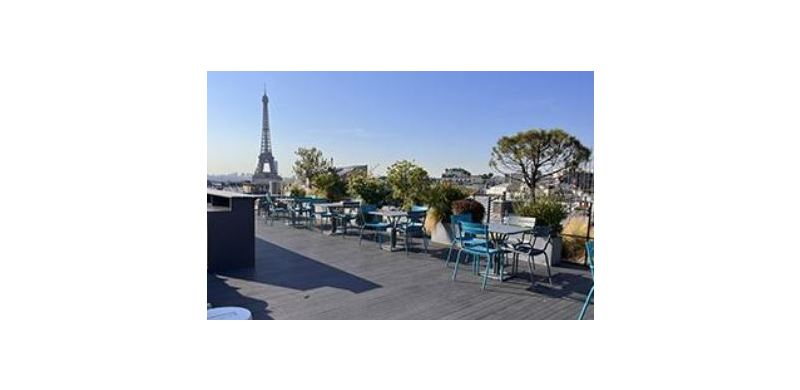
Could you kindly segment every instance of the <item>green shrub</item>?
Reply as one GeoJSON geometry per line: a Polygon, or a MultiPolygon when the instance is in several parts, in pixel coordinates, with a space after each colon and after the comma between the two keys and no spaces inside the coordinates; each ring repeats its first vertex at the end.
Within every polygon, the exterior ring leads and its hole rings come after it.
{"type": "Polygon", "coordinates": [[[462,199],[452,203],[452,210],[453,214],[457,215],[465,213],[472,213],[472,222],[482,222],[485,214],[485,209],[483,205],[479,202],[473,199],[462,199]]]}
{"type": "Polygon", "coordinates": [[[307,193],[306,194],[306,190],[298,185],[295,184],[290,187],[290,196],[295,197],[305,197],[307,193]]]}
{"type": "Polygon", "coordinates": [[[439,182],[431,186],[425,197],[425,203],[429,207],[425,222],[425,228],[428,232],[432,232],[436,224],[441,221],[449,222],[449,219],[452,214],[452,202],[463,199],[469,194],[468,190],[462,187],[455,185],[450,182],[439,182]]]}
{"type": "Polygon", "coordinates": [[[425,198],[430,186],[430,181],[427,171],[423,168],[407,160],[404,160],[396,162],[387,169],[387,181],[392,189],[392,196],[401,202],[403,208],[410,208],[412,205],[422,203],[425,198]]]}
{"type": "Polygon", "coordinates": [[[536,224],[548,226],[557,234],[561,232],[561,223],[567,215],[567,210],[561,200],[555,197],[547,196],[537,198],[535,202],[518,202],[514,204],[513,209],[515,214],[526,217],[532,217],[536,218],[536,224]]]}
{"type": "Polygon", "coordinates": [[[392,191],[386,180],[371,176],[364,172],[351,175],[348,180],[348,191],[351,196],[361,198],[365,203],[380,206],[384,205],[388,201],[392,191]]]}
{"type": "Polygon", "coordinates": [[[318,175],[313,178],[313,185],[317,195],[334,202],[344,199],[346,196],[346,184],[340,176],[330,169],[329,171],[318,175]]]}

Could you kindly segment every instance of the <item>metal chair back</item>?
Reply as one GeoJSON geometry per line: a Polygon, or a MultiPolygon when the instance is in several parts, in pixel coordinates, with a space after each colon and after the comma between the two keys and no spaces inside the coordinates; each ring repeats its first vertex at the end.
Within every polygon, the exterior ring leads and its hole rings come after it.
{"type": "Polygon", "coordinates": [[[454,241],[461,241],[461,233],[460,222],[472,222],[472,217],[471,213],[465,213],[463,214],[455,215],[451,215],[450,220],[451,237],[452,237],[454,241]]]}
{"type": "Polygon", "coordinates": [[[531,247],[535,248],[536,242],[543,241],[544,245],[540,250],[546,250],[550,246],[551,242],[551,237],[552,229],[548,226],[535,226],[532,231],[532,236],[531,247]]]}
{"type": "MultiPolygon", "coordinates": [[[[506,216],[506,224],[527,227],[533,229],[536,225],[536,218],[530,217],[525,217],[513,215],[506,216]]],[[[532,244],[533,237],[532,232],[523,232],[523,233],[511,235],[508,239],[513,239],[515,240],[514,244],[532,244]]]]}
{"type": "MultiPolygon", "coordinates": [[[[483,246],[487,254],[489,253],[490,243],[488,225],[480,223],[460,221],[459,224],[461,235],[460,240],[465,241],[470,239],[474,237],[481,237],[485,238],[478,246],[483,246]]],[[[468,251],[467,246],[463,249],[468,251]]]]}
{"type": "Polygon", "coordinates": [[[415,210],[411,209],[413,210],[408,212],[404,222],[402,224],[403,228],[407,230],[418,231],[422,231],[427,213],[427,211],[423,210],[415,210]]]}

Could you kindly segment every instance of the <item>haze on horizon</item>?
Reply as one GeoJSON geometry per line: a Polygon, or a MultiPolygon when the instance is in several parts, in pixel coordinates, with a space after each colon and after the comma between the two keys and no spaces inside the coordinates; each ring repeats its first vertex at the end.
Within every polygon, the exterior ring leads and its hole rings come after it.
{"type": "Polygon", "coordinates": [[[431,176],[438,177],[446,168],[462,167],[476,174],[492,172],[488,165],[491,149],[500,137],[533,128],[561,128],[576,136],[586,146],[593,150],[593,72],[208,72],[208,152],[207,173],[212,175],[239,172],[252,173],[257,162],[261,133],[262,97],[265,83],[269,100],[269,114],[273,151],[282,177],[293,176],[292,167],[298,147],[317,147],[338,166],[365,164],[378,175],[384,174],[387,167],[399,159],[411,160],[424,167],[431,176]]]}

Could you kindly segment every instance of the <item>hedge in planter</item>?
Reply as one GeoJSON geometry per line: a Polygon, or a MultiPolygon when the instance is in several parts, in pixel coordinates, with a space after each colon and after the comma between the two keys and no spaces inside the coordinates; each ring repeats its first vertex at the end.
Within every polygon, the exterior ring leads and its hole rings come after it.
{"type": "Polygon", "coordinates": [[[548,196],[539,198],[534,202],[519,202],[513,205],[514,214],[526,217],[532,217],[536,218],[536,225],[542,225],[549,226],[554,234],[560,234],[562,229],[561,222],[567,217],[567,212],[566,208],[558,198],[548,196]]]}
{"type": "Polygon", "coordinates": [[[464,188],[449,182],[438,182],[431,186],[426,197],[425,202],[429,207],[425,222],[425,228],[428,233],[432,232],[437,224],[441,222],[447,223],[452,213],[451,205],[455,201],[463,199],[468,195],[468,191],[464,188]]]}
{"type": "Polygon", "coordinates": [[[375,205],[379,207],[383,206],[387,201],[392,193],[392,189],[384,179],[374,177],[366,173],[355,173],[348,178],[348,190],[351,196],[355,196],[361,198],[365,203],[375,205]]]}

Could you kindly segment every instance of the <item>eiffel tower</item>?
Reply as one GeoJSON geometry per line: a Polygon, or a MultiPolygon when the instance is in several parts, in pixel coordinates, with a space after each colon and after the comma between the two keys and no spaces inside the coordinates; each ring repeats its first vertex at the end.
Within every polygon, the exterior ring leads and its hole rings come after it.
{"type": "Polygon", "coordinates": [[[270,133],[268,111],[268,99],[265,88],[262,99],[263,105],[263,117],[260,152],[256,169],[252,180],[253,184],[265,187],[266,192],[277,195],[280,191],[280,186],[282,179],[278,174],[277,162],[274,157],[272,151],[271,137],[270,133]],[[266,167],[269,171],[264,171],[266,167]]]}

